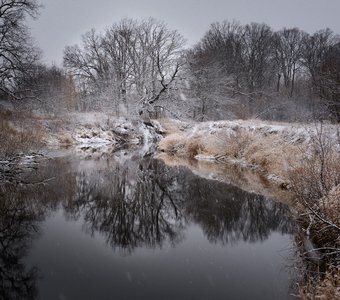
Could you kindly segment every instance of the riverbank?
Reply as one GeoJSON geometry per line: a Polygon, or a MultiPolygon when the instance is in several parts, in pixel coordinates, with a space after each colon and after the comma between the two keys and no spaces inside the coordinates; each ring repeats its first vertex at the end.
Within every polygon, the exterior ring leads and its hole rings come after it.
{"type": "MultiPolygon", "coordinates": [[[[158,150],[173,156],[184,158],[215,161],[238,165],[251,169],[256,170],[273,182],[276,182],[283,187],[289,185],[289,171],[297,164],[304,155],[311,153],[313,144],[318,130],[314,125],[306,124],[272,123],[257,120],[241,121],[243,120],[194,123],[184,122],[173,120],[164,120],[160,122],[167,132],[165,138],[161,140],[158,146],[158,150]]],[[[335,150],[340,151],[339,128],[334,125],[328,125],[323,128],[324,134],[332,143],[335,150]]]]}
{"type": "Polygon", "coordinates": [[[325,295],[326,299],[335,299],[340,296],[338,281],[340,246],[339,236],[340,232],[340,220],[339,216],[340,206],[340,149],[339,126],[327,124],[300,124],[272,123],[255,120],[243,121],[229,121],[190,123],[164,119],[161,123],[167,133],[158,146],[159,152],[173,158],[202,160],[237,166],[247,170],[251,170],[266,182],[264,190],[268,191],[274,187],[288,191],[292,197],[289,203],[295,211],[302,235],[313,243],[312,249],[306,249],[301,241],[301,255],[306,257],[316,255],[326,266],[326,276],[316,284],[312,275],[308,276],[304,284],[301,288],[301,298],[310,299],[315,296],[325,295]]]}
{"type": "Polygon", "coordinates": [[[156,144],[161,138],[159,124],[157,121],[152,121],[148,124],[139,119],[117,118],[112,115],[105,113],[71,113],[58,116],[39,115],[28,113],[18,113],[10,111],[0,112],[0,138],[2,142],[0,149],[0,158],[4,159],[19,156],[26,154],[29,155],[33,152],[37,152],[42,149],[53,149],[66,148],[70,147],[83,152],[94,153],[100,149],[101,153],[111,153],[122,147],[127,147],[130,145],[145,145],[146,148],[152,144],[156,144]]]}
{"type": "Polygon", "coordinates": [[[324,279],[327,283],[320,283],[316,289],[314,285],[301,287],[301,297],[312,295],[326,291],[321,287],[326,286],[333,298],[339,294],[337,287],[339,267],[339,252],[340,168],[339,164],[340,158],[339,127],[334,125],[272,123],[255,120],[207,122],[198,123],[167,120],[144,122],[138,119],[116,118],[108,114],[100,113],[77,113],[56,117],[7,112],[1,113],[0,132],[2,143],[0,149],[0,182],[14,181],[20,184],[24,183],[20,174],[32,172],[44,157],[45,149],[68,149],[86,158],[94,158],[112,154],[119,149],[139,145],[145,155],[149,155],[158,144],[156,158],[162,159],[168,165],[185,165],[200,176],[226,182],[239,187],[246,191],[286,201],[295,211],[299,222],[302,235],[315,244],[313,249],[307,249],[301,244],[301,255],[316,254],[328,264],[328,272],[324,279]]]}
{"type": "Polygon", "coordinates": [[[104,113],[72,113],[56,116],[9,111],[1,111],[0,116],[0,183],[11,182],[22,183],[25,175],[35,170],[38,164],[45,159],[54,157],[59,150],[64,155],[68,152],[76,154],[85,159],[91,158],[93,159],[113,155],[117,150],[134,146],[141,147],[141,152],[146,153],[155,146],[161,138],[161,129],[158,121],[152,121],[147,125],[141,120],[137,119],[117,118],[112,115],[104,113]]]}

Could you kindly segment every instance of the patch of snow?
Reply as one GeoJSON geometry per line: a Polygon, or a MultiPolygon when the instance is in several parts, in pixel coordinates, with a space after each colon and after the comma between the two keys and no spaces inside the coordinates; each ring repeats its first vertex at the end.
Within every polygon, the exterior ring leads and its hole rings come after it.
{"type": "Polygon", "coordinates": [[[142,152],[146,152],[145,153],[151,148],[151,143],[153,143],[153,136],[151,134],[149,129],[146,125],[142,123],[140,127],[139,128],[139,132],[140,130],[143,136],[143,145],[142,152]]]}
{"type": "MultiPolygon", "coordinates": [[[[242,130],[246,132],[257,133],[264,135],[278,136],[281,141],[290,144],[310,143],[313,136],[317,135],[317,130],[314,124],[271,124],[267,122],[261,122],[258,120],[234,120],[230,121],[203,122],[191,124],[191,126],[181,126],[187,134],[188,138],[192,137],[198,134],[201,135],[207,134],[208,135],[212,135],[221,133],[225,135],[230,135],[237,131],[242,130]]],[[[336,149],[340,149],[339,127],[335,125],[325,124],[322,131],[327,134],[334,142],[336,149]]]]}
{"type": "Polygon", "coordinates": [[[183,101],[187,101],[187,97],[186,96],[182,91],[180,94],[181,101],[182,100],[183,101]]]}
{"type": "Polygon", "coordinates": [[[216,157],[212,155],[205,155],[199,154],[194,157],[197,160],[214,161],[216,160],[216,157]]]}

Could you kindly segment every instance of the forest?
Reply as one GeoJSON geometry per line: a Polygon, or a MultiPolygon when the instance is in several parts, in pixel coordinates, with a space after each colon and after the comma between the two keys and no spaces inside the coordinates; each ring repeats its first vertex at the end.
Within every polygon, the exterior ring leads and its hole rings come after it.
{"type": "Polygon", "coordinates": [[[185,39],[178,31],[170,29],[164,22],[151,18],[144,20],[125,19],[115,22],[103,31],[90,30],[84,33],[79,44],[65,46],[64,52],[63,67],[42,64],[43,54],[35,44],[25,23],[26,16],[37,17],[39,7],[35,1],[3,1],[1,8],[1,82],[0,86],[2,103],[18,110],[55,114],[72,111],[110,111],[118,116],[133,116],[142,109],[152,115],[164,115],[200,121],[228,119],[243,119],[258,118],[266,120],[295,121],[327,120],[333,122],[340,122],[340,48],[339,37],[328,28],[309,34],[297,28],[284,28],[276,32],[264,23],[241,24],[236,21],[227,21],[213,23],[198,43],[192,49],[186,46],[185,39]]]}

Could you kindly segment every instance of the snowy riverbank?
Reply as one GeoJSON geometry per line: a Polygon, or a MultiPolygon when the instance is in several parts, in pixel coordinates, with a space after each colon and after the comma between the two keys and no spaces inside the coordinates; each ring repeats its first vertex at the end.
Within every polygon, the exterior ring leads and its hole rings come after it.
{"type": "Polygon", "coordinates": [[[105,113],[75,113],[66,115],[62,117],[62,123],[60,127],[51,131],[46,140],[47,145],[51,147],[69,146],[73,146],[78,149],[83,148],[88,148],[105,150],[105,148],[117,149],[123,146],[134,145],[142,145],[148,147],[160,140],[160,124],[156,121],[152,121],[152,124],[147,125],[138,119],[117,118],[105,113]]]}
{"type": "Polygon", "coordinates": [[[312,146],[318,137],[327,138],[334,150],[340,153],[340,147],[339,126],[328,124],[319,125],[309,124],[276,123],[257,120],[245,120],[206,122],[197,123],[185,122],[174,120],[165,120],[161,122],[167,133],[164,139],[161,140],[158,146],[158,150],[172,156],[201,160],[216,161],[223,162],[257,170],[269,180],[277,182],[284,185],[287,180],[286,176],[289,169],[293,167],[297,162],[312,151],[312,146]]]}

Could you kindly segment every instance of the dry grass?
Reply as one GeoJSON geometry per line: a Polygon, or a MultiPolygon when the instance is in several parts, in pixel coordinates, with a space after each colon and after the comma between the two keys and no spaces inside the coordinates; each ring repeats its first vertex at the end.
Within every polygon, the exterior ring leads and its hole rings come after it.
{"type": "Polygon", "coordinates": [[[327,265],[335,265],[337,271],[328,272],[325,278],[316,285],[312,284],[299,295],[304,299],[340,299],[339,280],[340,273],[339,269],[340,227],[340,155],[336,139],[334,135],[334,128],[323,128],[323,125],[310,126],[308,130],[309,134],[299,135],[289,129],[285,131],[268,130],[265,125],[256,128],[250,123],[249,129],[242,122],[240,126],[218,121],[214,124],[192,124],[189,128],[180,123],[172,124],[169,120],[166,126],[171,133],[160,142],[159,146],[160,150],[175,157],[192,158],[199,154],[216,157],[219,161],[231,162],[248,167],[267,178],[275,178],[274,182],[283,188],[289,186],[295,198],[294,207],[298,214],[301,226],[305,233],[309,234],[326,259],[327,265]]]}
{"type": "Polygon", "coordinates": [[[177,131],[173,132],[177,126],[169,126],[172,133],[166,136],[158,145],[159,150],[168,154],[190,159],[199,154],[207,156],[212,156],[221,161],[232,162],[237,164],[240,163],[249,167],[257,169],[262,175],[275,175],[280,177],[285,180],[289,161],[293,157],[297,155],[298,150],[297,146],[288,144],[281,140],[279,136],[266,135],[259,132],[250,132],[242,128],[238,128],[234,129],[230,132],[219,131],[213,134],[200,133],[190,134],[190,130],[177,131]]]}
{"type": "Polygon", "coordinates": [[[199,154],[207,154],[207,148],[209,143],[209,139],[205,138],[205,140],[202,136],[198,136],[189,137],[184,134],[178,133],[174,133],[169,135],[168,135],[166,139],[161,140],[158,146],[159,151],[168,153],[170,155],[175,155],[181,158],[192,158],[199,154]]]}
{"type": "Polygon", "coordinates": [[[167,133],[169,135],[173,133],[183,132],[184,131],[189,128],[190,128],[190,124],[188,123],[177,120],[175,120],[167,118],[162,118],[164,119],[160,119],[159,121],[167,133]]]}
{"type": "Polygon", "coordinates": [[[327,272],[325,278],[317,284],[316,289],[315,298],[334,300],[336,299],[340,299],[340,267],[336,270],[327,272]]]}
{"type": "Polygon", "coordinates": [[[0,112],[0,157],[9,157],[14,156],[18,154],[27,152],[34,151],[41,148],[44,144],[44,140],[45,134],[43,128],[36,122],[32,119],[28,122],[26,118],[26,115],[24,116],[7,112],[0,112]]]}
{"type": "Polygon", "coordinates": [[[290,171],[288,175],[292,183],[292,188],[297,197],[301,199],[305,199],[309,202],[317,201],[325,196],[335,187],[340,183],[340,154],[336,149],[336,141],[326,134],[320,133],[312,138],[313,142],[309,148],[305,148],[301,150],[295,161],[291,166],[290,171]]]}
{"type": "Polygon", "coordinates": [[[59,143],[60,145],[67,146],[73,145],[75,142],[75,141],[71,134],[69,133],[65,133],[63,134],[58,137],[59,143]]]}
{"type": "Polygon", "coordinates": [[[311,237],[313,242],[320,251],[329,270],[324,278],[316,283],[312,280],[300,290],[300,295],[302,299],[340,299],[340,269],[339,265],[340,259],[340,218],[339,214],[340,210],[340,154],[336,149],[336,141],[322,132],[321,128],[316,130],[317,134],[312,138],[313,142],[308,150],[301,152],[299,158],[292,165],[291,169],[288,174],[295,197],[296,201],[295,207],[299,215],[299,222],[303,232],[311,237]],[[335,266],[333,269],[328,266],[335,266]]]}
{"type": "MultiPolygon", "coordinates": [[[[339,214],[340,210],[340,153],[336,152],[332,147],[326,147],[322,153],[313,149],[312,153],[305,153],[301,156],[301,160],[287,173],[291,184],[291,188],[295,196],[296,202],[295,207],[300,216],[300,223],[306,232],[310,232],[314,242],[318,247],[328,249],[323,252],[327,259],[330,253],[338,252],[337,256],[339,256],[339,251],[340,243],[339,239],[340,231],[340,218],[339,214]]],[[[333,255],[328,258],[335,259],[339,259],[333,255]]]]}
{"type": "MultiPolygon", "coordinates": [[[[299,158],[292,166],[288,174],[291,183],[292,191],[294,192],[297,202],[297,208],[301,213],[309,212],[313,214],[313,211],[326,220],[340,227],[340,219],[339,215],[340,207],[340,153],[336,151],[335,142],[330,138],[324,135],[315,138],[315,141],[307,151],[302,152],[299,158]]],[[[318,220],[322,223],[322,220],[317,216],[318,220]]],[[[333,238],[330,234],[329,239],[333,238]]],[[[320,230],[319,227],[314,230],[320,230]]],[[[322,224],[316,226],[320,227],[322,224]]]]}
{"type": "Polygon", "coordinates": [[[225,157],[239,159],[243,159],[247,150],[254,141],[255,137],[249,133],[243,130],[240,129],[223,139],[220,135],[218,144],[219,146],[216,150],[225,157]],[[225,140],[223,144],[222,145],[221,140],[225,140]]]}
{"type": "Polygon", "coordinates": [[[340,268],[330,268],[330,270],[326,272],[325,276],[321,279],[315,281],[311,280],[305,285],[299,289],[299,293],[300,299],[305,300],[323,299],[328,300],[335,300],[340,299],[340,268]]]}
{"type": "Polygon", "coordinates": [[[339,184],[331,190],[328,194],[328,195],[321,199],[322,206],[324,207],[325,214],[327,215],[330,221],[340,227],[340,184],[339,184]]]}

